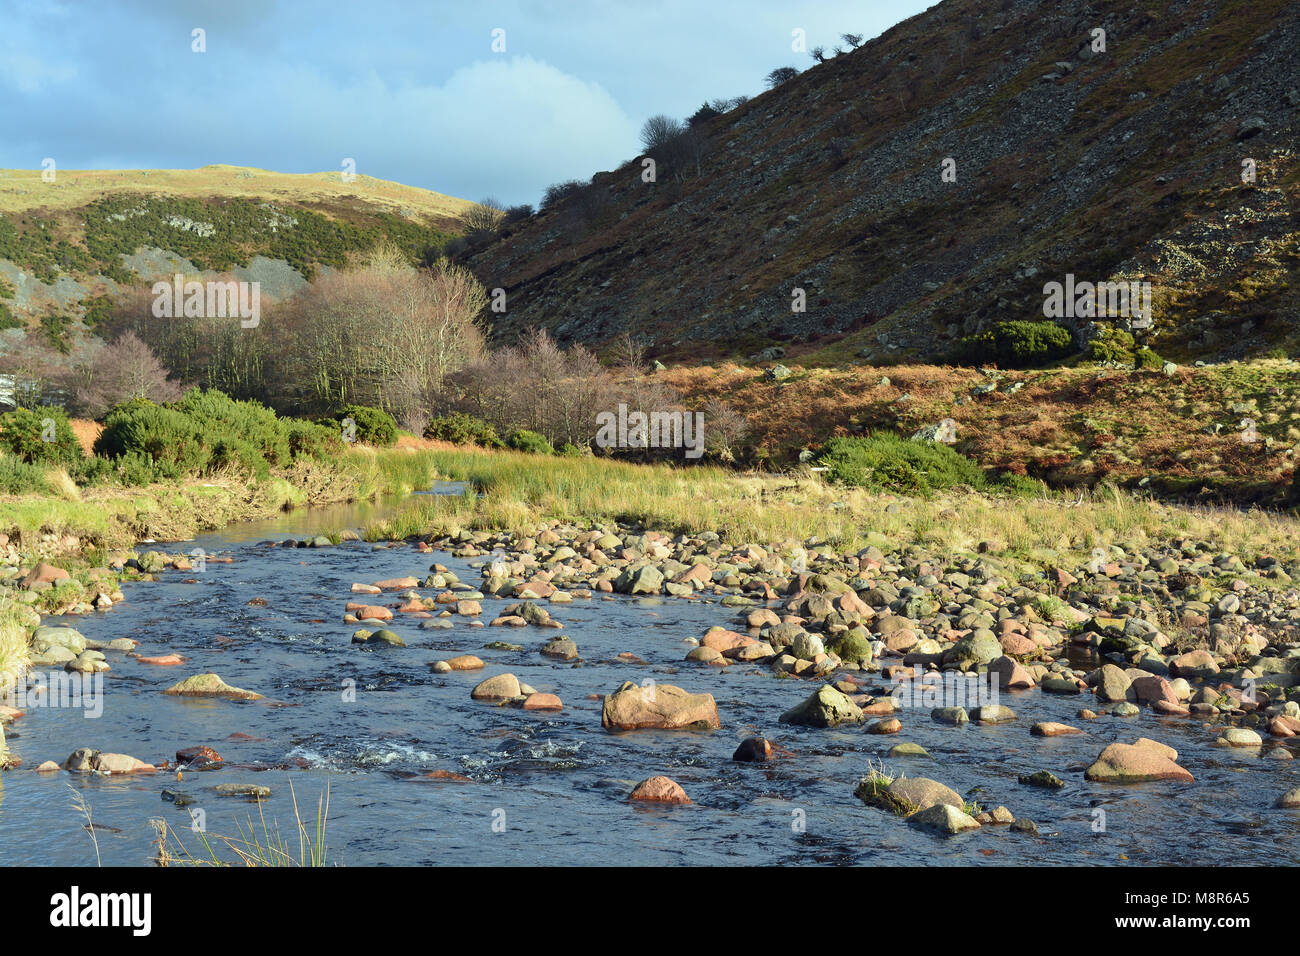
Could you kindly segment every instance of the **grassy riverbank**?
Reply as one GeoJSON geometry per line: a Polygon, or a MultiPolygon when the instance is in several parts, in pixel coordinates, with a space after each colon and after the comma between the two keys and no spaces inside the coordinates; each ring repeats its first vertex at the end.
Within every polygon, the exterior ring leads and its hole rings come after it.
{"type": "Polygon", "coordinates": [[[1045,491],[1037,496],[999,496],[957,491],[919,499],[828,485],[812,472],[791,476],[741,475],[721,469],[626,464],[605,459],[559,459],[515,453],[457,449],[429,452],[430,461],[441,478],[466,481],[477,494],[416,500],[392,518],[366,529],[371,539],[445,533],[462,528],[532,532],[540,521],[628,521],[675,533],[718,531],[731,543],[768,543],[815,538],[841,551],[873,544],[886,550],[913,544],[956,551],[984,550],[1044,565],[1115,544],[1132,548],[1191,537],[1240,556],[1267,554],[1286,559],[1297,555],[1300,521],[1283,514],[1225,508],[1172,506],[1107,487],[1070,496],[1045,491]]]}
{"type": "Polygon", "coordinates": [[[295,507],[361,500],[384,494],[406,494],[433,481],[434,467],[430,452],[410,448],[374,449],[365,446],[351,449],[333,461],[305,461],[264,480],[252,481],[234,471],[199,480],[159,483],[138,487],[103,486],[77,491],[74,486],[66,497],[0,496],[0,534],[7,534],[26,557],[50,556],[61,552],[125,548],[142,539],[181,540],[239,522],[265,518],[295,507]]]}

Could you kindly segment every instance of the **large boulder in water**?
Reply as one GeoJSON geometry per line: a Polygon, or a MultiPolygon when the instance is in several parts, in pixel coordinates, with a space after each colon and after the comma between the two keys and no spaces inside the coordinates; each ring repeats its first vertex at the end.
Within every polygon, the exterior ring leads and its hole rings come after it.
{"type": "Polygon", "coordinates": [[[663,684],[638,685],[627,680],[616,692],[605,697],[602,712],[602,726],[610,730],[657,729],[716,729],[721,726],[714,697],[706,693],[693,694],[673,685],[663,684]]]}
{"type": "Polygon", "coordinates": [[[211,697],[245,700],[262,700],[262,695],[226,684],[216,673],[208,673],[189,677],[165,690],[164,694],[174,696],[211,697]]]}
{"type": "Polygon", "coordinates": [[[616,579],[613,586],[617,592],[630,594],[659,594],[664,578],[661,571],[654,566],[646,564],[639,567],[629,568],[622,572],[616,579]]]}
{"type": "Polygon", "coordinates": [[[1164,780],[1194,781],[1192,774],[1176,763],[1177,752],[1166,746],[1142,738],[1134,744],[1113,743],[1105,748],[1094,763],[1086,769],[1085,779],[1098,782],[1129,783],[1164,780]]]}
{"type": "Polygon", "coordinates": [[[822,727],[834,727],[847,722],[860,722],[865,718],[860,708],[844,694],[829,684],[823,686],[804,701],[782,714],[778,720],[783,723],[822,727]]]}

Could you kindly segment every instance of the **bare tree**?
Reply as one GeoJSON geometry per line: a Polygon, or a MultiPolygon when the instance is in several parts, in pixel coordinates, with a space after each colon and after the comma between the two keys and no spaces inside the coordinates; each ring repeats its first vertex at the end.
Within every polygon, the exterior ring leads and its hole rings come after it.
{"type": "Polygon", "coordinates": [[[749,434],[750,426],[745,416],[731,406],[719,400],[711,400],[704,406],[704,420],[705,450],[727,464],[735,462],[737,446],[749,434]]]}
{"type": "Polygon", "coordinates": [[[765,83],[769,89],[773,89],[798,75],[799,73],[798,68],[786,66],[774,69],[765,77],[765,83]]]}
{"type": "Polygon", "coordinates": [[[862,45],[863,39],[862,35],[850,33],[841,34],[841,39],[852,49],[857,49],[862,45]]]}
{"type": "Polygon", "coordinates": [[[653,152],[661,149],[686,132],[686,127],[679,121],[663,114],[658,114],[647,119],[641,130],[640,137],[643,146],[647,152],[653,152]]]}
{"type": "Polygon", "coordinates": [[[0,374],[11,379],[12,401],[19,407],[34,407],[45,403],[51,390],[57,386],[62,360],[60,355],[44,344],[33,340],[30,334],[25,341],[13,346],[6,345],[6,350],[0,354],[0,374]]]}
{"type": "Polygon", "coordinates": [[[645,370],[647,347],[637,338],[627,331],[623,331],[614,341],[611,350],[611,357],[616,368],[634,374],[642,374],[645,370]]]}
{"type": "Polygon", "coordinates": [[[467,209],[460,215],[460,223],[467,237],[474,239],[488,238],[497,234],[504,223],[506,214],[502,204],[492,197],[487,197],[467,209]]]}
{"type": "Polygon", "coordinates": [[[77,364],[69,374],[67,381],[72,397],[72,407],[75,412],[94,418],[100,418],[115,405],[134,399],[142,398],[161,403],[179,399],[185,390],[181,384],[169,378],[166,369],[146,343],[128,330],[110,344],[100,344],[84,361],[77,364]]]}
{"type": "Polygon", "coordinates": [[[523,428],[540,433],[557,446],[568,443],[579,447],[589,445],[595,434],[597,413],[610,407],[613,386],[611,378],[592,353],[580,345],[564,351],[544,330],[530,329],[517,344],[482,356],[449,378],[447,410],[468,412],[491,423],[502,436],[523,428]]]}
{"type": "Polygon", "coordinates": [[[486,302],[486,292],[468,270],[441,260],[431,269],[385,273],[363,269],[326,275],[286,305],[282,319],[289,339],[287,377],[303,384],[306,403],[323,410],[354,402],[385,408],[407,427],[421,426],[431,403],[448,375],[481,355],[485,341],[478,321],[486,302]]]}
{"type": "Polygon", "coordinates": [[[827,58],[825,54],[825,47],[819,45],[813,48],[809,52],[810,56],[819,63],[823,63],[826,62],[827,58]]]}

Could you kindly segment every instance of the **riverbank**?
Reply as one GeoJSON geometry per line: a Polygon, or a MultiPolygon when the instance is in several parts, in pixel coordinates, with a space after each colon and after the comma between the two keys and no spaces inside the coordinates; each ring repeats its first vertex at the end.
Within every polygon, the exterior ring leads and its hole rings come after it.
{"type": "Polygon", "coordinates": [[[788,475],[740,474],[720,468],[630,464],[598,458],[570,459],[468,449],[439,449],[429,452],[430,463],[443,479],[467,482],[478,494],[413,501],[396,516],[367,530],[378,539],[445,535],[462,529],[529,532],[541,521],[583,522],[622,521],[673,534],[719,533],[726,542],[767,546],[786,541],[814,541],[840,551],[873,546],[890,551],[916,545],[952,553],[975,553],[1040,569],[1060,564],[1091,561],[1095,549],[1121,546],[1133,550],[1193,539],[1212,549],[1237,555],[1248,564],[1264,554],[1288,563],[1300,561],[1300,521],[1293,514],[1215,506],[1178,506],[1109,487],[1069,494],[1047,492],[1033,496],[1000,496],[959,490],[926,497],[909,497],[830,485],[808,470],[788,475]]]}
{"type": "Polygon", "coordinates": [[[108,567],[110,553],[130,550],[138,541],[184,541],[202,533],[268,517],[295,508],[369,499],[381,495],[406,495],[433,482],[435,472],[429,450],[414,443],[388,449],[357,446],[335,461],[302,461],[261,482],[231,473],[199,481],[154,484],[142,487],[101,486],[79,491],[67,481],[65,497],[0,496],[0,693],[7,689],[28,662],[27,644],[37,622],[30,609],[37,605],[44,614],[60,615],[116,585],[119,574],[108,567]],[[52,562],[69,575],[58,583],[38,582],[43,594],[21,586],[19,579],[39,562],[52,562]]]}
{"type": "MultiPolygon", "coordinates": [[[[410,849],[405,820],[439,819],[418,859],[475,847],[456,821],[488,819],[503,806],[529,860],[579,852],[557,799],[605,821],[583,840],[587,852],[612,855],[644,821],[625,801],[678,803],[655,820],[703,863],[746,833],[755,863],[815,852],[790,837],[790,808],[817,808],[810,832],[844,860],[863,861],[861,846],[884,844],[907,862],[927,862],[936,836],[976,830],[950,851],[969,863],[989,852],[1050,863],[1089,858],[1104,844],[1160,862],[1184,862],[1207,844],[1144,846],[1142,821],[1157,812],[1173,834],[1205,829],[1207,805],[1249,828],[1215,834],[1209,846],[1228,854],[1263,842],[1270,861],[1295,824],[1289,801],[1300,734],[1300,565],[1293,552],[1230,551],[1224,541],[1260,548],[1293,532],[1284,518],[1162,508],[1123,496],[1089,501],[951,495],[912,500],[818,487],[818,478],[739,478],[722,473],[445,450],[428,455],[440,477],[468,480],[473,494],[411,499],[392,517],[365,526],[373,543],[302,549],[306,525],[200,542],[235,564],[211,563],[207,574],[165,574],[109,613],[82,620],[88,646],[105,647],[114,696],[112,726],[90,728],[60,710],[24,717],[21,757],[48,772],[15,775],[10,799],[37,801],[64,777],[92,782],[77,754],[110,749],[152,767],[200,745],[228,753],[219,777],[193,773],[163,789],[204,802],[219,833],[233,825],[213,793],[258,790],[275,814],[298,773],[339,774],[340,843],[370,863],[410,849]],[[210,672],[264,700],[248,704],[183,703],[167,689],[210,672]],[[329,692],[342,678],[366,698],[364,707],[329,692]],[[818,533],[759,539],[805,522],[818,533]],[[1098,805],[1110,814],[1106,839],[1094,827],[1098,805]],[[995,527],[1022,537],[994,541],[995,527]]],[[[135,853],[143,852],[131,829],[156,812],[159,788],[141,785],[93,794],[135,853]]]]}

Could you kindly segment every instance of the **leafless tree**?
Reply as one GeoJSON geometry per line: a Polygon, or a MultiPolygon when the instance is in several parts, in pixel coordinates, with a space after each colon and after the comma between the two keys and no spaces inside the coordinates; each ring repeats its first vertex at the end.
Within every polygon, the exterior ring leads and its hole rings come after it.
{"type": "Polygon", "coordinates": [[[705,450],[727,464],[735,462],[737,447],[749,433],[750,427],[744,415],[730,405],[718,400],[711,400],[704,406],[704,420],[705,450]]]}
{"type": "Polygon", "coordinates": [[[863,35],[849,33],[841,34],[841,39],[852,49],[856,49],[861,46],[863,39],[863,35]]]}
{"type": "Polygon", "coordinates": [[[287,375],[304,386],[307,401],[315,407],[332,408],[349,402],[383,407],[407,427],[422,425],[430,403],[450,373],[477,358],[485,346],[479,319],[487,300],[485,291],[468,270],[441,260],[431,269],[384,273],[363,269],[324,276],[292,301],[282,315],[291,358],[287,375]]]}
{"type": "Polygon", "coordinates": [[[100,418],[116,404],[142,397],[160,403],[179,399],[185,390],[181,384],[169,378],[166,369],[148,345],[128,330],[111,343],[98,345],[85,359],[74,366],[66,378],[73,412],[94,418],[100,418]]]}
{"type": "Polygon", "coordinates": [[[640,137],[643,146],[647,153],[654,152],[663,148],[686,132],[686,126],[679,121],[663,114],[658,114],[647,119],[641,130],[640,137]]]}
{"type": "Polygon", "coordinates": [[[4,352],[0,353],[0,374],[12,378],[13,402],[20,407],[34,407],[44,403],[52,389],[58,386],[62,357],[52,349],[42,343],[33,340],[30,335],[25,341],[13,346],[7,345],[4,352]]]}
{"type": "Polygon", "coordinates": [[[798,75],[799,71],[794,67],[781,67],[773,70],[766,76],[765,83],[769,89],[773,89],[798,75]]]}
{"type": "Polygon", "coordinates": [[[487,197],[467,209],[460,215],[460,223],[466,236],[472,240],[476,239],[481,240],[495,235],[499,232],[505,221],[506,213],[501,203],[491,197],[487,197]]]}

